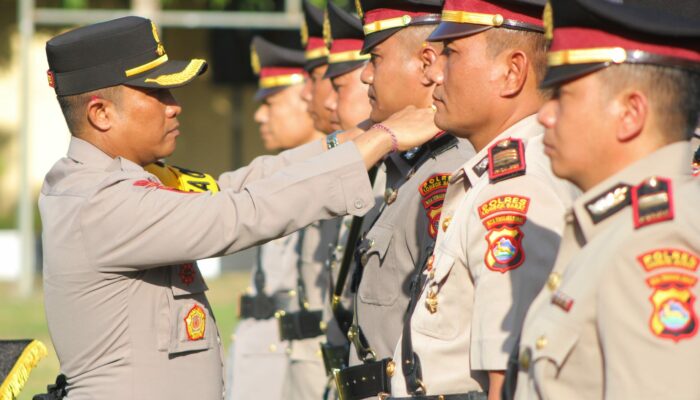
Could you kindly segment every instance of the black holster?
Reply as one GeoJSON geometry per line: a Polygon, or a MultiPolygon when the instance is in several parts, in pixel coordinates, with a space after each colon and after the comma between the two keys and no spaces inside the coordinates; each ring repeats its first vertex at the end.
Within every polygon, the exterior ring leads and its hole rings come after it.
{"type": "Polygon", "coordinates": [[[314,311],[302,310],[301,311],[288,313],[281,313],[277,315],[279,326],[280,336],[281,340],[298,340],[316,337],[325,334],[321,326],[322,320],[322,310],[316,310],[314,311]]]}

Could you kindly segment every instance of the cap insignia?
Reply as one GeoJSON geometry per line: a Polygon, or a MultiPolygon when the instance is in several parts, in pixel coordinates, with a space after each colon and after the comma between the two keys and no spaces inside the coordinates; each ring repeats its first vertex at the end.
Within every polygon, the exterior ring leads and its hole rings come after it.
{"type": "Polygon", "coordinates": [[[550,42],[553,38],[553,14],[552,7],[549,0],[546,3],[543,14],[543,19],[545,39],[550,42]]]}
{"type": "Polygon", "coordinates": [[[250,56],[251,62],[251,67],[253,71],[256,75],[259,75],[260,73],[261,68],[260,64],[260,60],[256,50],[254,46],[251,46],[251,52],[250,56]]]}
{"type": "Polygon", "coordinates": [[[324,12],[323,29],[323,37],[326,47],[330,47],[332,40],[331,28],[328,13],[328,9],[326,8],[324,12]]]}
{"type": "Polygon", "coordinates": [[[363,11],[362,7],[361,2],[360,0],[355,0],[355,5],[357,13],[360,18],[363,18],[363,11]]]}
{"type": "Polygon", "coordinates": [[[165,50],[159,38],[158,31],[157,27],[155,23],[151,21],[152,29],[152,33],[155,41],[157,45],[156,53],[160,56],[162,56],[165,54],[165,50]]]}

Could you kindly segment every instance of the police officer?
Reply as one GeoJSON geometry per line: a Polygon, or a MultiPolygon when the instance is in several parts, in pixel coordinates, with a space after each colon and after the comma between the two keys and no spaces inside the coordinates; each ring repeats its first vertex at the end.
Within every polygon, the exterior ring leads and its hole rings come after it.
{"type": "MultiPolygon", "coordinates": [[[[437,223],[449,174],[473,154],[468,143],[460,142],[450,134],[436,130],[434,139],[423,147],[401,154],[394,154],[385,161],[387,180],[384,204],[380,214],[366,231],[358,248],[358,255],[361,277],[357,291],[353,324],[348,335],[353,345],[350,357],[351,366],[336,373],[336,383],[342,399],[355,399],[375,396],[389,391],[389,375],[384,371],[394,369],[391,357],[400,334],[403,317],[408,301],[409,286],[417,264],[426,257],[437,231],[437,223]]],[[[395,2],[391,1],[362,1],[359,13],[363,15],[364,31],[363,52],[371,56],[361,75],[363,82],[369,85],[369,95],[372,108],[369,118],[380,126],[382,120],[406,103],[419,105],[431,103],[433,84],[425,84],[424,70],[437,56],[437,50],[431,46],[423,46],[424,41],[439,21],[440,2],[430,1],[395,2]]]]}
{"type": "MultiPolygon", "coordinates": [[[[289,370],[288,341],[280,340],[277,320],[273,317],[276,311],[292,311],[296,297],[299,231],[282,238],[271,241],[258,248],[249,292],[240,298],[240,319],[233,337],[227,385],[229,399],[248,399],[257,396],[271,400],[289,398],[283,391],[283,385],[289,370]]],[[[278,80],[274,86],[262,80],[255,98],[261,102],[255,113],[255,119],[260,125],[260,133],[267,150],[275,151],[296,147],[314,140],[321,136],[313,127],[313,121],[306,111],[307,107],[300,96],[305,80],[293,79],[294,74],[304,76],[304,52],[279,46],[256,36],[251,45],[254,73],[278,80]]]]}
{"type": "MultiPolygon", "coordinates": [[[[294,231],[318,219],[350,213],[363,214],[374,202],[365,170],[391,150],[406,150],[430,138],[428,134],[418,138],[402,135],[403,123],[387,122],[397,132],[392,135],[378,129],[368,131],[327,153],[319,141],[282,156],[262,158],[243,169],[221,176],[219,193],[187,193],[167,188],[142,167],[172,153],[179,133],[177,117],[181,109],[168,89],[187,84],[206,69],[205,60],[171,61],[150,19],[127,17],[79,28],[57,36],[47,43],[49,85],[53,86],[72,135],[67,157],[58,161],[47,175],[38,201],[43,225],[44,292],[48,325],[68,386],[68,398],[140,398],[163,399],[189,397],[206,399],[223,398],[222,356],[219,335],[205,293],[207,289],[194,260],[230,253],[294,231]]],[[[412,111],[414,115],[430,113],[429,109],[412,111]]]]}
{"type": "Polygon", "coordinates": [[[585,192],[567,213],[565,233],[554,271],[526,316],[520,346],[516,399],[700,399],[700,383],[695,372],[700,365],[700,344],[697,332],[698,263],[700,252],[697,204],[700,194],[697,178],[692,178],[690,164],[693,149],[688,141],[697,121],[700,80],[700,8],[697,2],[662,3],[647,1],[629,1],[622,5],[600,0],[552,0],[548,26],[553,38],[548,54],[548,71],[543,86],[554,89],[556,96],[543,107],[538,116],[546,129],[544,140],[554,173],[576,184],[585,192]]]}
{"type": "Polygon", "coordinates": [[[439,60],[426,74],[437,85],[434,94],[437,126],[469,140],[478,153],[454,172],[448,186],[434,251],[424,267],[423,279],[415,285],[401,341],[396,347],[395,359],[402,361],[392,381],[392,398],[498,399],[509,354],[515,344],[527,308],[544,283],[553,265],[563,226],[563,214],[575,191],[553,176],[543,152],[542,127],[538,125],[535,114],[546,97],[536,86],[543,73],[545,57],[541,6],[529,1],[482,0],[475,1],[447,0],[442,11],[442,21],[428,40],[444,42],[445,48],[439,60]]]}

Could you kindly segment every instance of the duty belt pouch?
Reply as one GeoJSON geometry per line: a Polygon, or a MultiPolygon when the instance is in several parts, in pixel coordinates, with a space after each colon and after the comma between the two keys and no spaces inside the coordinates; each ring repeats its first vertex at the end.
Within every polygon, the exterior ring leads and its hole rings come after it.
{"type": "Polygon", "coordinates": [[[277,308],[273,297],[268,296],[264,294],[258,294],[256,295],[242,295],[239,304],[239,314],[240,318],[253,318],[257,320],[269,319],[273,317],[277,308]]]}
{"type": "Polygon", "coordinates": [[[326,372],[326,376],[330,376],[335,369],[341,370],[347,368],[349,356],[349,344],[339,345],[332,345],[325,343],[321,345],[321,349],[324,365],[326,372]]]}
{"type": "Polygon", "coordinates": [[[391,394],[391,378],[395,369],[395,364],[391,358],[386,358],[379,361],[372,361],[359,365],[348,367],[341,370],[334,370],[333,372],[338,394],[340,400],[357,400],[369,397],[377,397],[380,393],[391,394]]]}
{"type": "Polygon", "coordinates": [[[315,311],[301,310],[301,311],[289,313],[278,313],[278,319],[280,335],[281,340],[298,340],[316,337],[325,334],[321,328],[322,316],[322,310],[315,311]]]}

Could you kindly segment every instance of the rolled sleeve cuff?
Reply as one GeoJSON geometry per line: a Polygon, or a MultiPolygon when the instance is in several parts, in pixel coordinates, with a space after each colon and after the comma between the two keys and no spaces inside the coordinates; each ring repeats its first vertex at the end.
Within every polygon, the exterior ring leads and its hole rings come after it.
{"type": "Polygon", "coordinates": [[[339,177],[341,187],[345,201],[346,212],[351,215],[356,216],[362,216],[371,210],[375,202],[374,194],[372,188],[365,165],[364,161],[359,151],[353,142],[349,142],[327,152],[328,156],[341,163],[348,163],[348,168],[342,171],[339,177]]]}

